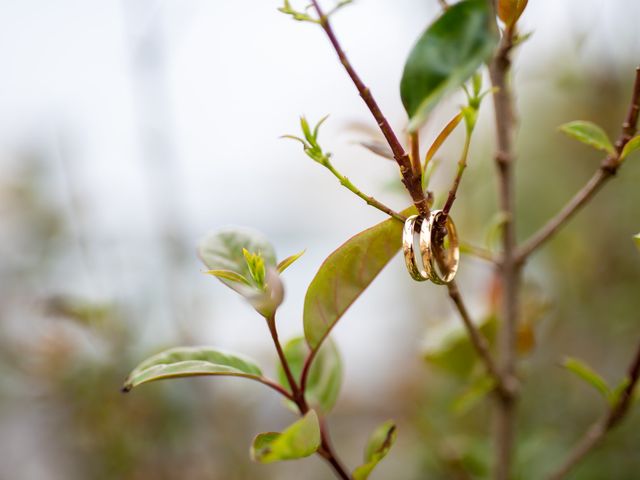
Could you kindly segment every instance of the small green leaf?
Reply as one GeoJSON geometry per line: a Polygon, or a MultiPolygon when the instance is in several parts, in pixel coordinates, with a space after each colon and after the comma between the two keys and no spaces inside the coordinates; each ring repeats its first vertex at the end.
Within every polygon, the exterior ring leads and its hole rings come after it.
{"type": "Polygon", "coordinates": [[[610,393],[608,397],[608,401],[611,406],[615,406],[619,402],[622,395],[628,387],[630,382],[629,377],[626,377],[623,381],[618,384],[614,389],[610,391],[610,393]]]}
{"type": "MultiPolygon", "coordinates": [[[[310,407],[324,414],[329,413],[335,404],[340,391],[343,375],[342,361],[335,343],[329,339],[322,346],[316,355],[310,368],[307,379],[305,397],[310,407]]],[[[306,343],[304,337],[296,337],[285,344],[283,349],[294,378],[300,379],[305,361],[309,353],[309,348],[306,343]]],[[[278,370],[278,377],[280,382],[289,392],[291,390],[283,369],[279,363],[278,370]]]]}
{"type": "Polygon", "coordinates": [[[287,460],[292,460],[310,456],[318,450],[321,440],[319,423],[317,415],[314,410],[310,410],[303,418],[295,422],[282,433],[272,432],[259,434],[254,440],[251,450],[251,458],[255,461],[262,463],[270,463],[287,460]]]}
{"type": "Polygon", "coordinates": [[[620,161],[624,160],[628,156],[634,152],[640,149],[640,135],[629,140],[623,149],[620,155],[620,161]]]}
{"type": "Polygon", "coordinates": [[[210,270],[205,272],[205,273],[216,277],[222,279],[243,284],[249,286],[251,285],[249,281],[242,275],[232,271],[226,270],[210,270]]]}
{"type": "MultiPolygon", "coordinates": [[[[467,331],[459,320],[453,318],[431,326],[423,343],[423,356],[426,362],[431,365],[460,378],[468,378],[478,362],[478,357],[469,339],[467,331]]],[[[497,321],[496,316],[487,316],[479,322],[477,326],[481,333],[486,337],[489,342],[493,342],[496,333],[497,321]]]]}
{"type": "MultiPolygon", "coordinates": [[[[402,223],[394,219],[388,219],[354,236],[336,250],[324,261],[309,287],[305,297],[303,318],[305,337],[311,349],[316,349],[347,310],[371,283],[384,267],[401,248],[402,223]]],[[[403,215],[409,215],[416,210],[412,207],[403,212],[403,215]]]]}
{"type": "Polygon", "coordinates": [[[442,97],[465,82],[486,61],[491,57],[498,41],[497,27],[489,3],[485,0],[463,0],[448,8],[422,35],[412,50],[405,65],[400,87],[401,98],[410,120],[408,128],[410,132],[416,131],[425,121],[428,114],[442,97]]]}
{"type": "Polygon", "coordinates": [[[492,378],[487,376],[483,376],[471,383],[471,385],[452,403],[452,411],[458,415],[463,415],[469,411],[491,392],[492,392],[495,387],[495,380],[492,378]]]}
{"type": "Polygon", "coordinates": [[[609,387],[604,379],[590,367],[582,361],[575,358],[569,357],[563,362],[563,366],[576,375],[588,383],[601,393],[605,399],[609,399],[611,394],[610,388],[609,387]]]}
{"type": "Polygon", "coordinates": [[[284,272],[284,271],[302,256],[307,251],[305,250],[290,256],[278,263],[277,267],[277,271],[280,273],[284,272]]]}
{"type": "Polygon", "coordinates": [[[640,250],[640,232],[633,237],[636,247],[640,250]]]}
{"type": "Polygon", "coordinates": [[[561,125],[559,128],[562,132],[575,139],[598,150],[604,151],[612,155],[616,155],[616,152],[607,135],[602,128],[592,122],[584,121],[574,121],[561,125]]]}
{"type": "Polygon", "coordinates": [[[353,474],[353,480],[366,480],[377,465],[388,453],[395,442],[397,435],[396,424],[392,421],[387,421],[378,427],[371,436],[365,449],[364,464],[356,468],[353,474]]]}
{"type": "Polygon", "coordinates": [[[167,350],[151,357],[139,364],[130,374],[125,382],[123,390],[128,391],[144,383],[171,378],[214,375],[244,377],[261,381],[262,373],[259,367],[251,360],[239,355],[225,352],[221,350],[209,347],[179,347],[167,350]]]}
{"type": "Polygon", "coordinates": [[[485,230],[485,244],[486,248],[492,251],[496,248],[502,235],[502,232],[507,221],[508,217],[506,213],[501,211],[498,211],[493,215],[488,224],[485,230]]]}

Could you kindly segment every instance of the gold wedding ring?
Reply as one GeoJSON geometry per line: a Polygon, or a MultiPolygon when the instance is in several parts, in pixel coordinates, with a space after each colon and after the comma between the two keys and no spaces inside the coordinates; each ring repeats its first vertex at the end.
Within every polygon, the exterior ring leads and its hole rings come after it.
{"type": "Polygon", "coordinates": [[[402,241],[406,266],[412,278],[417,281],[429,280],[437,284],[446,284],[452,281],[457,272],[459,264],[459,242],[456,228],[450,216],[445,214],[442,210],[434,210],[426,218],[416,215],[410,216],[405,222],[402,241]],[[418,245],[421,253],[422,267],[418,265],[414,249],[415,234],[419,232],[418,245]]]}

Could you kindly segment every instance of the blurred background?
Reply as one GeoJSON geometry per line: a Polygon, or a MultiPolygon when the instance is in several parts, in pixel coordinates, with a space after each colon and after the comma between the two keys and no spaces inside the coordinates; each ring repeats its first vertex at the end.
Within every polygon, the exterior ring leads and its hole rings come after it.
{"type": "MultiPolygon", "coordinates": [[[[278,0],[159,0],[85,1],[0,0],[0,446],[0,480],[150,479],[266,479],[331,479],[330,470],[317,458],[264,466],[249,461],[249,444],[256,433],[282,429],[294,419],[270,390],[240,379],[190,379],[147,385],[126,396],[119,392],[124,377],[142,358],[172,345],[209,344],[248,354],[273,375],[276,361],[265,324],[244,301],[206,274],[194,254],[203,234],[230,225],[247,225],[266,233],[282,258],[306,248],[306,254],[284,274],[287,291],[278,326],[284,339],[300,333],[304,291],[324,258],[350,236],[384,219],[303,154],[299,145],[277,137],[297,132],[300,113],[314,121],[330,113],[319,139],[339,169],[363,190],[399,210],[408,205],[395,165],[357,145],[381,137],[320,30],[280,15],[278,0]]],[[[398,255],[342,320],[333,333],[346,363],[343,392],[329,423],[337,449],[350,467],[359,464],[366,438],[378,423],[392,417],[399,425],[399,441],[372,478],[425,479],[485,479],[490,474],[489,403],[476,394],[480,372],[443,289],[410,281],[398,255]]],[[[516,479],[541,479],[606,407],[597,393],[559,366],[566,355],[582,358],[614,385],[621,380],[640,337],[640,257],[630,237],[640,231],[640,159],[631,158],[614,181],[533,260],[527,269],[520,336],[521,373],[525,378],[516,479]]],[[[516,53],[515,81],[520,123],[518,142],[518,231],[523,240],[553,214],[596,171],[600,155],[556,132],[558,124],[577,119],[596,121],[615,139],[628,105],[634,69],[640,60],[640,4],[635,0],[532,0],[520,24],[533,35],[516,53]]],[[[345,49],[398,131],[406,121],[397,88],[404,60],[415,39],[440,10],[435,0],[360,0],[337,15],[333,23],[345,49]]],[[[453,213],[463,239],[493,249],[496,206],[491,102],[486,100],[472,147],[472,157],[453,213]]],[[[640,478],[640,413],[637,409],[570,478],[630,480],[640,478]]],[[[495,328],[497,292],[489,265],[466,256],[459,282],[475,317],[489,336],[495,328]]],[[[445,145],[433,183],[437,199],[447,191],[462,140],[458,131],[445,145]]],[[[456,94],[439,107],[422,132],[427,146],[463,100],[456,94]]]]}

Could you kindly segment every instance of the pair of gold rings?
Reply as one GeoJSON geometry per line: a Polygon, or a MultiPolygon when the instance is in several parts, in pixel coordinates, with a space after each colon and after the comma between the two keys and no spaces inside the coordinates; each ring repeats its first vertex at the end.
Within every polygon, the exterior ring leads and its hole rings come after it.
{"type": "Polygon", "coordinates": [[[459,241],[455,225],[450,217],[441,210],[434,210],[426,217],[414,215],[407,218],[404,225],[402,241],[405,261],[409,273],[414,280],[419,281],[429,280],[436,284],[446,284],[452,281],[457,273],[459,262],[459,241]],[[418,265],[415,252],[416,240],[418,234],[417,240],[422,266],[418,265]]]}

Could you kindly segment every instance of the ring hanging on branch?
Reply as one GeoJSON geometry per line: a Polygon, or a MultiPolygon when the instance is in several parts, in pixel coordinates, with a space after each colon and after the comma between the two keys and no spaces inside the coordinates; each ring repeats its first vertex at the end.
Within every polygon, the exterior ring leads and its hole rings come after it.
{"type": "Polygon", "coordinates": [[[456,227],[450,216],[446,214],[441,210],[434,210],[426,217],[415,215],[408,217],[405,222],[402,240],[405,262],[410,275],[415,281],[424,281],[428,280],[439,285],[447,284],[453,280],[457,272],[459,264],[459,242],[456,227]],[[418,265],[414,248],[415,234],[419,234],[418,241],[422,265],[418,265]]]}

